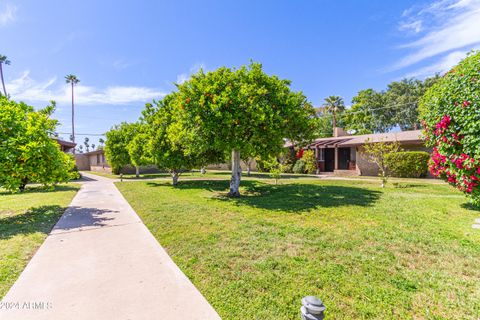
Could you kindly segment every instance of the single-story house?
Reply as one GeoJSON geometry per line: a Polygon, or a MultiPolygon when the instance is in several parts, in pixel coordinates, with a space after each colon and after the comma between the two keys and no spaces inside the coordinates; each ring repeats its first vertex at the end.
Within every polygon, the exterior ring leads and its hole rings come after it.
{"type": "MultiPolygon", "coordinates": [[[[102,149],[98,149],[96,150],[84,153],[79,153],[75,154],[76,164],[79,170],[95,171],[100,172],[104,172],[111,173],[112,171],[111,167],[108,163],[105,156],[105,151],[102,149]]],[[[140,173],[154,173],[159,172],[158,168],[154,165],[149,165],[145,166],[140,166],[140,173]]],[[[128,165],[121,169],[121,173],[127,174],[131,174],[135,173],[135,168],[128,165]]]]}
{"type": "MultiPolygon", "coordinates": [[[[432,152],[425,145],[422,139],[422,134],[420,130],[405,131],[384,133],[359,135],[350,135],[340,128],[335,128],[334,133],[334,137],[322,138],[317,139],[312,143],[303,148],[305,150],[314,150],[317,161],[317,173],[328,172],[357,175],[378,175],[378,169],[375,164],[371,163],[362,155],[365,143],[388,142],[398,141],[404,151],[423,151],[432,152]]],[[[287,146],[292,148],[291,144],[287,146]]]]}
{"type": "Polygon", "coordinates": [[[54,140],[60,145],[61,152],[73,154],[76,146],[76,143],[59,139],[55,138],[54,140]]]}
{"type": "Polygon", "coordinates": [[[100,171],[111,172],[111,169],[106,160],[104,151],[105,150],[101,149],[96,150],[84,153],[79,153],[75,154],[76,162],[77,166],[79,170],[100,171]]]}

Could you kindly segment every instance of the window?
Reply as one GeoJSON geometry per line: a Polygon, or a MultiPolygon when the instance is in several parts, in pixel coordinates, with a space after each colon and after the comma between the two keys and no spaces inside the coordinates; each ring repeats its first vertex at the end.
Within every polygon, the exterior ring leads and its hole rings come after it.
{"type": "Polygon", "coordinates": [[[97,164],[101,162],[100,159],[100,154],[97,154],[97,158],[96,156],[97,160],[97,164]]]}
{"type": "Polygon", "coordinates": [[[319,148],[318,151],[318,161],[325,161],[325,149],[323,148],[319,148]]]}

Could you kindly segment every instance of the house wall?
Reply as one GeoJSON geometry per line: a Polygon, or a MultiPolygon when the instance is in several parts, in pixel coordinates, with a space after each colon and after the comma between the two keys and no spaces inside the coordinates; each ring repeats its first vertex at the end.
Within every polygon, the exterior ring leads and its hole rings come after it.
{"type": "MultiPolygon", "coordinates": [[[[141,174],[150,173],[156,173],[160,172],[160,171],[156,165],[147,165],[145,166],[140,166],[140,172],[141,174]]],[[[123,174],[135,174],[136,170],[135,167],[128,165],[124,167],[119,171],[123,174]]]]}
{"type": "Polygon", "coordinates": [[[76,164],[79,170],[90,170],[90,165],[88,156],[87,156],[83,154],[75,154],[75,158],[76,164]]]}
{"type": "MultiPolygon", "coordinates": [[[[355,148],[356,152],[356,162],[357,170],[360,175],[371,176],[377,176],[379,171],[377,166],[373,163],[368,161],[363,154],[364,150],[363,146],[359,146],[355,148]]],[[[425,151],[431,153],[432,151],[431,149],[424,146],[425,145],[411,144],[402,144],[401,146],[404,151],[425,151]]]]}
{"type": "MultiPolygon", "coordinates": [[[[231,163],[229,162],[225,162],[227,163],[215,164],[211,164],[206,167],[207,170],[231,170],[231,163]]],[[[251,171],[257,171],[257,162],[254,160],[252,160],[250,167],[251,171]]],[[[244,161],[241,161],[241,165],[242,171],[246,171],[247,170],[247,166],[244,161]]]]}

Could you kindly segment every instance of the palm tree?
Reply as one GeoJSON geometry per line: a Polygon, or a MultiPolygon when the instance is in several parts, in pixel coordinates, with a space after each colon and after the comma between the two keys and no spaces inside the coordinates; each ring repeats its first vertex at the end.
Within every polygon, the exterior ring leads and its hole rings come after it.
{"type": "Polygon", "coordinates": [[[325,101],[322,107],[323,111],[332,115],[332,123],[334,129],[337,125],[337,114],[345,111],[345,107],[344,102],[342,97],[338,96],[330,96],[326,98],[325,97],[325,101]]]}
{"type": "Polygon", "coordinates": [[[72,142],[75,142],[75,138],[74,121],[74,86],[81,81],[75,76],[76,75],[70,74],[65,77],[66,81],[67,84],[71,84],[72,104],[72,142]]]}
{"type": "MultiPolygon", "coordinates": [[[[6,96],[7,96],[7,92],[6,91],[4,79],[3,72],[3,64],[8,65],[10,65],[10,60],[8,60],[6,56],[2,55],[0,55],[0,75],[2,83],[4,94],[6,96]]],[[[1,96],[1,92],[0,94],[1,96]]]]}

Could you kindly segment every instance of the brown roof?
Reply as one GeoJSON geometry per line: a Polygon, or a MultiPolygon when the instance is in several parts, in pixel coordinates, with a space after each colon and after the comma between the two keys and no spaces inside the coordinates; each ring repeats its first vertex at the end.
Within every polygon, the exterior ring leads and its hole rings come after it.
{"type": "Polygon", "coordinates": [[[54,138],[54,140],[56,140],[60,145],[73,148],[74,147],[76,146],[76,143],[69,141],[62,140],[57,138],[54,138]]]}
{"type": "Polygon", "coordinates": [[[406,143],[419,144],[423,142],[422,137],[423,135],[420,130],[413,130],[409,131],[405,131],[384,133],[372,134],[353,136],[349,139],[339,144],[341,146],[353,146],[365,144],[368,139],[368,142],[392,142],[397,141],[401,143],[406,143]]]}
{"type": "Polygon", "coordinates": [[[87,155],[91,155],[100,154],[104,153],[104,149],[99,149],[92,151],[83,153],[81,154],[87,155]]]}
{"type": "MultiPolygon", "coordinates": [[[[372,134],[358,135],[322,138],[319,138],[307,146],[311,148],[316,146],[321,147],[342,147],[355,146],[365,144],[367,140],[370,142],[389,142],[398,141],[401,143],[422,144],[422,134],[420,130],[412,130],[410,131],[405,131],[382,133],[372,134]]],[[[288,143],[284,145],[289,148],[292,143],[288,143]]]]}

